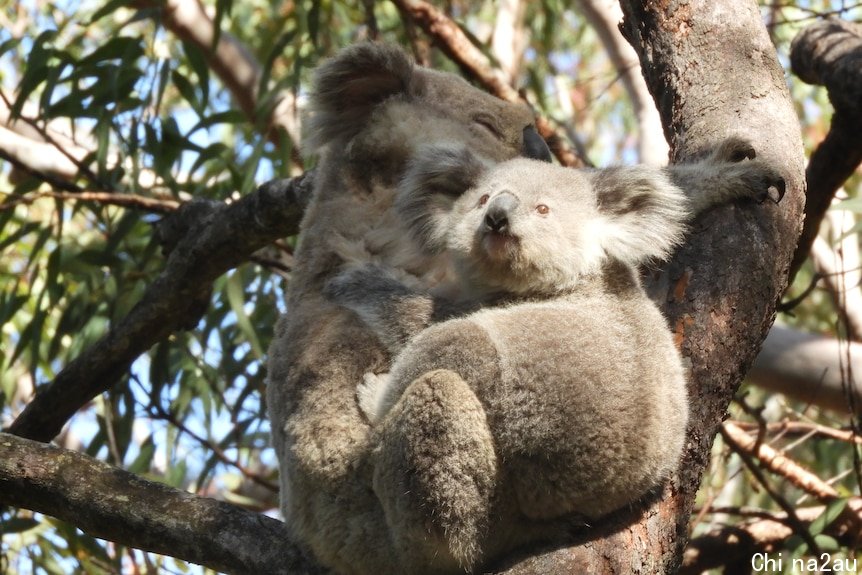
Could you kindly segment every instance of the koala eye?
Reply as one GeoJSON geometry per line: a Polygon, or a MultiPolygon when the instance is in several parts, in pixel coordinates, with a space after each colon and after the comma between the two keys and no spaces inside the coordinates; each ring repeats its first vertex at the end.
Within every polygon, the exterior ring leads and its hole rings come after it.
{"type": "Polygon", "coordinates": [[[546,215],[549,213],[550,209],[547,205],[543,204],[538,204],[535,209],[538,214],[542,215],[546,215]]]}
{"type": "Polygon", "coordinates": [[[488,202],[489,198],[489,194],[483,194],[480,198],[478,204],[479,206],[483,206],[488,202]]]}
{"type": "Polygon", "coordinates": [[[494,137],[499,139],[502,138],[502,133],[495,120],[490,116],[481,114],[473,117],[473,122],[491,133],[494,137]]]}

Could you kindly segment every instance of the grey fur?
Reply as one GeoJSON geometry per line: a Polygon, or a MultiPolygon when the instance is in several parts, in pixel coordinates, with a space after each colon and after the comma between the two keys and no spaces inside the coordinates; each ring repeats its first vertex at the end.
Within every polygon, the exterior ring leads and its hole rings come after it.
{"type": "Polygon", "coordinates": [[[304,218],[287,297],[288,312],[280,321],[269,353],[267,402],[280,469],[282,510],[293,540],[327,566],[341,573],[400,573],[445,571],[450,565],[424,561],[422,551],[397,550],[382,507],[372,486],[374,465],[372,454],[380,442],[356,404],[356,386],[367,372],[387,372],[391,356],[374,334],[355,314],[326,300],[321,293],[324,284],[346,264],[377,262],[409,287],[427,289],[444,280],[449,270],[447,258],[433,256],[409,239],[406,227],[392,207],[397,186],[417,150],[427,144],[458,144],[466,147],[485,164],[513,158],[526,151],[546,158],[548,153],[535,138],[533,115],[526,106],[505,102],[476,89],[457,76],[415,67],[400,49],[386,45],[362,44],[350,47],[321,66],[316,73],[307,149],[320,154],[314,191],[304,218]]]}
{"type": "Polygon", "coordinates": [[[576,518],[592,521],[637,500],[667,477],[676,466],[684,444],[688,409],[684,369],[663,316],[642,290],[635,266],[653,258],[664,258],[680,242],[688,220],[714,204],[740,198],[765,199],[771,186],[783,189],[781,176],[759,161],[733,162],[746,143],[732,139],[700,163],[665,170],[641,166],[591,171],[572,170],[528,160],[512,160],[479,172],[469,150],[429,148],[413,159],[395,205],[429,252],[451,254],[459,270],[461,298],[485,306],[466,316],[434,324],[438,304],[431,295],[409,289],[380,267],[352,267],[328,283],[327,295],[356,311],[394,352],[410,333],[417,334],[397,353],[389,376],[366,377],[358,390],[359,403],[380,435],[374,463],[374,491],[382,502],[397,551],[414,562],[468,570],[528,540],[549,538],[576,518]],[[703,188],[691,174],[705,174],[712,189],[703,188]],[[674,180],[693,184],[683,191],[674,180]]]}

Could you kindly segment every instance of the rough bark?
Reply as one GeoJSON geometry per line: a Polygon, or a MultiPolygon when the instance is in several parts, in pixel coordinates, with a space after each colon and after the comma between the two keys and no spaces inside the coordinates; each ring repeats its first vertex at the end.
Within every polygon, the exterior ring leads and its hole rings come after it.
{"type": "Polygon", "coordinates": [[[304,201],[310,187],[311,177],[302,177],[289,180],[277,180],[263,185],[255,192],[231,204],[192,202],[167,218],[159,228],[162,244],[172,250],[163,271],[148,287],[141,300],[109,333],[66,366],[51,383],[41,387],[33,399],[7,431],[19,436],[44,441],[53,439],[75,412],[100,393],[109,389],[126,373],[136,358],[173,332],[194,327],[208,304],[212,283],[217,277],[247,260],[253,252],[277,239],[297,232],[304,201]]]}
{"type": "Polygon", "coordinates": [[[678,472],[659,498],[645,509],[597,527],[590,542],[543,552],[509,566],[506,573],[525,574],[577,572],[599,574],[624,573],[674,573],[680,565],[691,509],[716,432],[732,397],[773,321],[775,305],[786,286],[790,262],[800,229],[804,191],[802,146],[799,129],[777,59],[754,2],[700,0],[692,2],[622,2],[625,15],[624,32],[638,51],[650,91],[656,99],[675,162],[690,158],[732,134],[750,139],[759,155],[782,169],[788,184],[786,197],[779,207],[731,206],[715,210],[697,222],[689,241],[662,273],[653,276],[650,288],[659,301],[666,301],[665,310],[691,368],[691,410],[690,439],[678,472]]]}
{"type": "Polygon", "coordinates": [[[270,574],[322,573],[297,550],[289,545],[286,527],[282,522],[226,503],[198,496],[144,479],[79,453],[0,433],[0,503],[29,509],[48,514],[69,522],[93,536],[196,563],[225,573],[270,574]]]}
{"type": "Polygon", "coordinates": [[[834,19],[827,19],[814,23],[806,28],[794,39],[791,49],[791,63],[794,74],[807,83],[826,86],[834,111],[829,132],[812,154],[806,172],[808,187],[804,229],[791,267],[791,275],[795,275],[809,253],[823,218],[836,192],[862,162],[862,26],[834,19]]]}

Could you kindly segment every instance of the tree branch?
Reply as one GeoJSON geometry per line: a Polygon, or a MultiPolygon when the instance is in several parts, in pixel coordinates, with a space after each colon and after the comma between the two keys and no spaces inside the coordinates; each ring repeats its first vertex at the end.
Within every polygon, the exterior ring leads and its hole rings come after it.
{"type": "Polygon", "coordinates": [[[171,199],[162,199],[128,193],[119,193],[88,191],[62,192],[51,191],[31,193],[15,197],[0,204],[0,211],[8,210],[20,204],[31,204],[42,198],[50,198],[71,201],[93,202],[103,205],[110,205],[143,210],[153,213],[168,214],[180,208],[181,202],[171,199]]]}
{"type": "Polygon", "coordinates": [[[862,162],[862,69],[862,26],[830,18],[813,23],[797,35],[791,46],[791,65],[795,74],[805,82],[825,86],[835,110],[829,132],[811,156],[806,172],[808,187],[804,228],[791,267],[791,278],[795,275],[810,252],[822,220],[836,192],[862,162]]]}
{"type": "Polygon", "coordinates": [[[301,551],[290,544],[286,527],[282,522],[223,502],[201,497],[154,482],[144,480],[135,475],[79,453],[0,433],[0,503],[33,510],[70,522],[91,535],[147,551],[163,554],[202,565],[221,572],[267,574],[324,573],[304,557],[301,551]]]}
{"type": "MultiPolygon", "coordinates": [[[[771,518],[766,518],[740,525],[716,529],[693,540],[685,553],[684,565],[680,574],[693,574],[721,566],[748,566],[745,572],[750,570],[753,553],[776,549],[794,533],[810,538],[809,525],[826,510],[824,506],[796,510],[791,508],[793,515],[785,514],[771,518]]],[[[767,470],[786,479],[794,485],[824,502],[836,501],[839,495],[836,489],[782,453],[748,434],[734,422],[724,422],[721,433],[730,447],[745,458],[757,460],[767,470]]],[[[853,546],[857,542],[862,526],[862,499],[855,497],[849,500],[840,515],[824,528],[825,532],[853,546]]]]}
{"type": "MultiPolygon", "coordinates": [[[[749,573],[752,569],[752,556],[758,552],[770,552],[778,550],[794,533],[793,529],[789,526],[786,515],[782,514],[774,517],[761,519],[740,525],[719,527],[692,540],[685,551],[684,562],[678,575],[698,575],[708,570],[724,566],[724,573],[749,573]]],[[[846,511],[824,529],[824,533],[831,535],[841,543],[852,547],[856,545],[862,533],[862,498],[854,497],[848,501],[846,511]]],[[[806,528],[827,509],[823,506],[815,506],[797,510],[798,518],[806,528]]]]}
{"type": "Polygon", "coordinates": [[[851,411],[851,405],[856,406],[857,415],[862,407],[862,382],[845,381],[848,359],[851,373],[862,374],[862,343],[842,342],[826,336],[811,334],[776,325],[772,328],[747,376],[755,384],[763,388],[778,392],[799,400],[846,414],[851,411]],[[848,397],[849,393],[856,394],[853,402],[848,397]]]}
{"type": "Polygon", "coordinates": [[[497,62],[498,62],[507,84],[513,85],[519,73],[523,60],[524,51],[527,45],[526,38],[527,33],[523,25],[523,21],[526,4],[523,0],[503,0],[499,5],[496,15],[491,43],[491,49],[497,62]]]}
{"type": "Polygon", "coordinates": [[[259,187],[257,191],[231,204],[195,201],[188,203],[159,225],[160,240],[171,253],[164,270],[150,285],[139,302],[108,334],[65,367],[53,382],[37,390],[37,394],[8,429],[12,434],[47,442],[55,437],[75,412],[100,393],[109,389],[125,374],[138,356],[174,331],[193,328],[208,305],[212,282],[222,274],[243,262],[255,251],[278,238],[296,234],[305,199],[309,192],[312,178],[307,175],[293,179],[272,181],[259,187]]]}
{"type": "MultiPolygon", "coordinates": [[[[399,11],[421,27],[462,70],[465,74],[474,79],[496,96],[506,101],[515,102],[523,101],[518,92],[508,84],[506,75],[492,66],[488,58],[474,45],[463,31],[448,16],[431,4],[423,0],[392,0],[399,11]]],[[[587,163],[575,154],[562,135],[549,119],[537,116],[536,121],[537,130],[561,164],[568,166],[582,167],[587,163]]]]}
{"type": "MultiPolygon", "coordinates": [[[[833,209],[827,211],[821,226],[822,233],[815,238],[810,254],[816,273],[822,276],[824,284],[831,297],[838,316],[845,323],[848,339],[862,343],[862,261],[860,257],[859,234],[850,233],[856,222],[854,215],[848,210],[833,209]]],[[[838,203],[847,197],[840,189],[834,198],[833,204],[838,203]]]]}
{"type": "Polygon", "coordinates": [[[734,423],[728,421],[723,424],[721,430],[722,436],[732,447],[737,452],[744,452],[756,458],[767,469],[773,473],[781,476],[797,487],[824,502],[830,502],[838,497],[837,490],[814,474],[779,451],[751,436],[734,423]]]}
{"type": "MultiPolygon", "coordinates": [[[[765,428],[768,433],[779,435],[783,437],[796,437],[801,436],[805,439],[815,437],[823,439],[830,439],[858,445],[862,445],[862,438],[851,430],[844,430],[820,424],[801,421],[782,420],[782,421],[765,423],[765,428]]],[[[761,429],[761,424],[753,422],[734,420],[735,425],[743,430],[754,431],[761,429]]]]}

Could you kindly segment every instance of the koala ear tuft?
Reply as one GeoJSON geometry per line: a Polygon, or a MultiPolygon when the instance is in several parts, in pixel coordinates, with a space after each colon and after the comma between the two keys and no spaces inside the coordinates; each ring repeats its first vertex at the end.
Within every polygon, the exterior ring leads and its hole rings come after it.
{"type": "Polygon", "coordinates": [[[438,254],[445,246],[451,212],[456,201],[463,193],[475,185],[488,166],[464,145],[438,145],[420,148],[409,163],[405,174],[398,187],[395,208],[414,236],[427,251],[438,254]]]}
{"type": "Polygon", "coordinates": [[[310,101],[311,116],[308,121],[308,135],[306,143],[310,149],[316,149],[336,139],[350,138],[361,130],[377,105],[395,95],[409,93],[414,74],[414,65],[402,49],[396,46],[366,42],[348,47],[318,67],[315,75],[314,88],[310,101]]]}
{"type": "Polygon", "coordinates": [[[672,182],[664,169],[645,166],[633,166],[597,170],[591,173],[597,200],[597,207],[600,215],[595,228],[600,244],[608,256],[631,265],[638,265],[652,259],[665,260],[682,240],[685,229],[685,223],[689,218],[687,200],[683,191],[672,182]]]}

